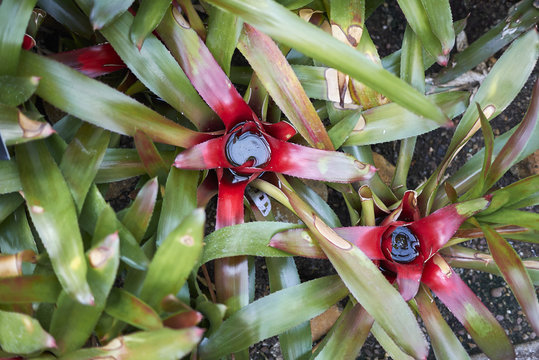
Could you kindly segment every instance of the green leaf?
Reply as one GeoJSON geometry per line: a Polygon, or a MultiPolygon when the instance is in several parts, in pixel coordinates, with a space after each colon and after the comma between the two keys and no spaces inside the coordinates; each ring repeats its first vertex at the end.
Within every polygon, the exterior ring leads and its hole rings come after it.
{"type": "Polygon", "coordinates": [[[378,65],[373,63],[368,57],[343,43],[313,25],[306,22],[285,8],[271,0],[210,0],[209,2],[241,17],[245,21],[276,40],[332,67],[347,74],[384,95],[393,101],[412,111],[440,122],[447,121],[441,110],[412,88],[403,81],[398,79],[378,65]]]}
{"type": "MultiPolygon", "coordinates": [[[[417,115],[407,110],[394,102],[367,110],[362,113],[363,120],[357,125],[343,145],[345,146],[356,145],[364,145],[397,140],[426,133],[439,127],[447,124],[446,120],[440,123],[417,115]]],[[[469,94],[466,92],[456,92],[454,91],[430,95],[427,97],[442,108],[449,118],[453,118],[459,115],[465,110],[468,100],[469,94]]]]}
{"type": "MultiPolygon", "coordinates": [[[[88,281],[96,302],[91,306],[82,305],[71,298],[63,291],[59,296],[49,330],[56,340],[61,353],[72,351],[83,346],[91,335],[105,306],[109,293],[115,280],[119,262],[119,236],[114,232],[99,241],[86,253],[88,264],[88,281]]],[[[111,217],[105,211],[104,216],[111,217]]]]}
{"type": "Polygon", "coordinates": [[[79,218],[81,228],[89,233],[93,233],[99,218],[105,210],[109,212],[110,216],[115,222],[115,227],[118,231],[120,238],[120,250],[121,260],[130,266],[137,269],[142,270],[146,269],[149,261],[143,251],[138,244],[133,236],[117,218],[112,209],[106,202],[96,186],[92,185],[89,191],[79,218]]]}
{"type": "Polygon", "coordinates": [[[106,152],[95,179],[95,183],[105,183],[118,181],[142,175],[146,172],[144,165],[135,149],[108,148],[106,152]]]}
{"type": "Polygon", "coordinates": [[[421,0],[430,24],[431,24],[431,29],[434,34],[440,40],[442,47],[442,53],[447,56],[453,47],[455,42],[455,34],[451,10],[449,0],[421,0]]]}
{"type": "MultiPolygon", "coordinates": [[[[484,190],[488,189],[496,183],[509,169],[514,164],[532,136],[537,124],[539,117],[539,81],[536,81],[532,95],[532,99],[530,105],[524,118],[515,131],[493,161],[491,166],[485,176],[484,190]]],[[[489,147],[486,146],[487,153],[489,151],[489,147]]],[[[490,149],[492,146],[492,141],[490,141],[490,149]]]]}
{"type": "Polygon", "coordinates": [[[457,337],[449,326],[440,312],[436,304],[430,291],[423,286],[421,286],[418,293],[415,298],[418,310],[428,332],[435,355],[437,359],[469,359],[468,355],[457,337]]]}
{"type": "Polygon", "coordinates": [[[16,354],[29,354],[37,351],[57,347],[54,338],[45,331],[43,329],[37,320],[27,315],[13,312],[9,312],[0,310],[0,344],[3,350],[9,352],[16,354]]]}
{"type": "Polygon", "coordinates": [[[0,194],[5,194],[14,192],[18,191],[22,189],[22,187],[19,176],[17,166],[14,160],[0,160],[0,194]]]}
{"type": "Polygon", "coordinates": [[[511,245],[489,226],[485,224],[482,228],[486,238],[491,253],[504,278],[511,288],[530,324],[536,332],[539,331],[539,304],[535,289],[530,278],[527,273],[521,259],[511,245]]]}
{"type": "Polygon", "coordinates": [[[151,177],[158,177],[161,184],[165,183],[169,167],[165,163],[154,143],[152,141],[144,132],[137,130],[134,136],[135,147],[144,166],[147,174],[151,177]]]}
{"type": "MultiPolygon", "coordinates": [[[[280,334],[279,339],[281,350],[285,359],[303,359],[307,358],[311,351],[312,345],[311,331],[310,322],[306,321],[280,334]]],[[[268,270],[270,289],[272,293],[277,291],[295,286],[301,283],[297,269],[293,258],[275,258],[269,257],[265,259],[268,270]]]]}
{"type": "Polygon", "coordinates": [[[384,330],[379,324],[375,322],[371,328],[371,332],[378,342],[392,359],[407,360],[413,360],[414,358],[409,355],[402,350],[384,330]]]}
{"type": "MultiPolygon", "coordinates": [[[[24,207],[20,207],[10,215],[0,226],[0,252],[7,254],[12,254],[24,250],[32,250],[37,253],[38,252],[32,231],[28,222],[26,213],[24,207]]],[[[5,196],[16,195],[18,196],[18,194],[3,195],[5,196]]],[[[17,199],[17,203],[21,200],[17,199]]]]}
{"type": "Polygon", "coordinates": [[[137,297],[122,289],[117,288],[113,288],[107,301],[105,312],[111,316],[138,328],[144,330],[155,330],[164,327],[158,314],[148,305],[137,297]]]}
{"type": "Polygon", "coordinates": [[[92,27],[87,17],[82,13],[73,0],[39,0],[37,4],[57,21],[68,29],[85,37],[86,38],[90,38],[93,34],[92,27]]]}
{"type": "Polygon", "coordinates": [[[57,279],[54,275],[30,275],[32,276],[27,276],[7,278],[0,279],[0,303],[5,304],[21,304],[37,302],[48,303],[55,303],[61,291],[61,287],[57,279]]]}
{"type": "Polygon", "coordinates": [[[17,106],[27,101],[37,88],[39,83],[39,78],[34,76],[26,77],[4,75],[0,77],[0,104],[11,106],[17,106]]]}
{"type": "Polygon", "coordinates": [[[139,191],[132,205],[128,209],[122,219],[122,222],[127,229],[135,238],[138,243],[140,243],[146,232],[152,216],[156,202],[158,191],[158,183],[157,178],[153,178],[146,183],[139,191]]]}
{"type": "MultiPolygon", "coordinates": [[[[0,195],[0,224],[11,214],[22,204],[23,198],[17,193],[8,194],[0,195]]],[[[3,246],[0,246],[0,252],[6,252],[2,250],[3,246]]],[[[2,233],[0,230],[0,237],[2,233]]],[[[2,242],[0,240],[0,245],[2,242]]]]}
{"type": "Polygon", "coordinates": [[[156,241],[157,246],[161,246],[162,243],[173,230],[180,224],[184,217],[191,213],[197,206],[197,188],[199,175],[198,171],[179,169],[175,167],[171,167],[169,173],[166,184],[162,207],[157,230],[156,241]]]}
{"type": "Polygon", "coordinates": [[[15,107],[7,106],[0,104],[0,127],[1,133],[6,145],[10,146],[11,145],[19,144],[38,139],[44,138],[50,136],[54,131],[48,123],[30,119],[15,107]]]}
{"type": "Polygon", "coordinates": [[[348,138],[352,132],[360,122],[365,121],[361,117],[361,112],[357,111],[350,114],[346,116],[332,127],[328,132],[328,134],[335,149],[339,149],[348,138]]]}
{"type": "Polygon", "coordinates": [[[60,171],[48,151],[46,146],[41,140],[16,146],[16,158],[28,210],[34,225],[47,251],[56,274],[65,291],[82,304],[92,304],[94,299],[86,280],[87,269],[80,232],[78,225],[76,211],[69,189],[60,171]]]}
{"type": "Polygon", "coordinates": [[[166,11],[170,7],[171,0],[142,0],[130,30],[130,38],[132,43],[137,45],[140,50],[146,37],[158,26],[166,11]]]}
{"type": "Polygon", "coordinates": [[[98,0],[94,0],[93,6],[91,11],[89,15],[90,20],[93,26],[94,30],[102,28],[107,25],[127,11],[132,4],[134,0],[122,0],[118,1],[98,0]]]}
{"type": "Polygon", "coordinates": [[[530,212],[522,211],[511,209],[501,209],[497,211],[483,216],[480,215],[476,218],[484,222],[507,225],[514,225],[536,230],[539,230],[539,214],[530,212]]]}
{"type": "MultiPolygon", "coordinates": [[[[516,41],[512,45],[502,56],[497,62],[487,77],[483,82],[473,100],[480,104],[484,113],[489,120],[495,117],[505,109],[521,89],[533,69],[539,54],[539,36],[535,30],[531,30],[516,41]],[[493,90],[503,88],[503,92],[493,90]]],[[[476,106],[470,106],[467,110],[459,124],[452,139],[448,152],[451,156],[480,128],[480,120],[476,106]]]]}
{"type": "Polygon", "coordinates": [[[271,97],[308,143],[314,147],[321,149],[333,150],[333,146],[324,126],[309,99],[303,90],[299,81],[296,77],[294,72],[277,46],[271,38],[245,23],[243,33],[238,44],[238,48],[247,59],[271,97]]]}
{"type": "Polygon", "coordinates": [[[537,23],[537,17],[539,14],[539,10],[532,5],[533,1],[528,0],[517,3],[509,10],[509,14],[494,27],[461,52],[454,55],[451,59],[451,66],[446,67],[434,79],[437,84],[442,84],[451,81],[467,71],[472,69],[495,54],[532,27],[537,23]]]}
{"type": "Polygon", "coordinates": [[[202,252],[202,244],[204,229],[205,214],[203,209],[195,209],[190,215],[186,216],[183,220],[166,238],[156,252],[149,266],[148,271],[140,292],[140,298],[155,309],[160,309],[162,299],[169,294],[176,294],[181,288],[197,263],[202,252]]]}
{"type": "Polygon", "coordinates": [[[270,240],[276,233],[301,226],[288,223],[258,221],[225,227],[217,230],[205,237],[204,242],[205,244],[201,264],[203,264],[215,259],[240,255],[249,255],[269,257],[278,257],[291,256],[287,253],[268,246],[270,240]]]}
{"type": "Polygon", "coordinates": [[[74,138],[67,147],[65,151],[60,164],[60,168],[71,191],[78,212],[80,213],[87,193],[97,173],[100,164],[105,154],[110,138],[110,133],[100,128],[84,122],[77,132],[74,138]]]}
{"type": "Polygon", "coordinates": [[[88,348],[75,351],[59,358],[62,360],[85,360],[113,358],[117,360],[146,360],[150,359],[171,360],[182,358],[187,355],[196,347],[202,336],[203,330],[195,327],[186,329],[176,330],[165,328],[152,331],[134,333],[116,338],[111,341],[105,346],[98,348],[88,348]]]}
{"type": "Polygon", "coordinates": [[[291,178],[290,183],[294,188],[299,197],[313,208],[323,221],[331,227],[342,227],[341,223],[338,217],[333,210],[314,190],[309,187],[302,181],[296,178],[291,178]]]}
{"type": "MultiPolygon", "coordinates": [[[[423,46],[430,54],[436,58],[438,63],[445,66],[447,63],[447,55],[449,51],[443,51],[440,41],[435,35],[425,8],[422,3],[426,0],[398,0],[399,5],[405,16],[407,21],[410,26],[420,39],[423,46]]],[[[444,25],[445,21],[441,24],[436,23],[433,27],[441,27],[444,25]]],[[[451,17],[449,21],[452,27],[451,17]]],[[[430,16],[435,15],[431,13],[430,16]]]]}
{"type": "MultiPolygon", "coordinates": [[[[133,23],[133,16],[126,12],[119,18],[101,31],[128,67],[145,86],[179,112],[183,114],[202,131],[213,130],[223,127],[218,118],[204,102],[195,90],[179,65],[162,42],[150,33],[145,41],[145,46],[141,49],[131,42],[129,35],[129,30],[133,23]]],[[[93,0],[76,0],[88,15],[93,4],[93,0]]],[[[150,132],[141,127],[139,128],[151,136],[150,132]]],[[[140,7],[137,14],[141,14],[140,7]]],[[[151,0],[146,3],[153,3],[151,0]]]]}
{"type": "Polygon", "coordinates": [[[155,141],[184,147],[188,147],[209,138],[208,135],[198,133],[183,127],[167,119],[133,99],[95,80],[91,79],[72,69],[53,60],[25,51],[20,58],[19,71],[21,75],[34,75],[42,77],[36,93],[45,100],[55,106],[83,120],[106,129],[126,135],[133,136],[138,128],[142,130],[155,141]]]}
{"type": "Polygon", "coordinates": [[[222,323],[218,330],[207,339],[199,348],[199,355],[205,359],[217,359],[228,354],[242,350],[259,341],[281,333],[318,315],[347,295],[347,290],[337,276],[329,276],[313,280],[273,293],[254,302],[239,310],[228,319],[222,323]]]}
{"type": "MultiPolygon", "coordinates": [[[[442,250],[445,259],[453,266],[487,272],[501,277],[502,275],[491,255],[479,252],[479,251],[458,245],[443,249],[442,250]]],[[[524,260],[523,263],[529,276],[535,286],[539,286],[539,262],[535,260],[524,260]]],[[[537,234],[534,234],[534,239],[537,239],[537,234]]]]}
{"type": "Polygon", "coordinates": [[[344,359],[352,359],[357,357],[370,331],[374,320],[360,304],[353,304],[352,301],[349,301],[337,321],[324,339],[311,359],[321,360],[344,359]]]}
{"type": "MultiPolygon", "coordinates": [[[[479,176],[482,176],[480,172],[482,167],[482,163],[484,158],[484,149],[482,149],[470,159],[454,174],[446,180],[461,194],[469,190],[479,176]]],[[[539,146],[539,126],[536,126],[532,135],[532,140],[528,142],[526,146],[518,157],[516,161],[520,161],[536,151],[539,146]]],[[[493,156],[497,155],[517,128],[518,125],[505,133],[497,137],[494,142],[493,156]]],[[[443,192],[439,192],[435,199],[433,207],[435,209],[445,206],[448,202],[447,195],[443,192]]],[[[521,185],[519,188],[511,191],[511,198],[522,200],[517,194],[526,194],[531,195],[528,191],[524,191],[521,185]]],[[[485,214],[499,208],[499,204],[490,209],[485,210],[485,214]]],[[[527,190],[534,190],[533,185],[532,187],[527,190]]],[[[497,201],[502,199],[496,200],[496,196],[493,200],[497,201]]]]}
{"type": "Polygon", "coordinates": [[[27,25],[37,0],[4,0],[0,5],[0,75],[15,75],[19,61],[20,54],[22,50],[22,44],[27,25]]]}
{"type": "Polygon", "coordinates": [[[208,25],[208,30],[206,40],[206,45],[219,65],[228,76],[230,75],[231,60],[239,38],[243,24],[242,20],[232,14],[210,5],[208,25]]]}
{"type": "Polygon", "coordinates": [[[480,106],[476,101],[476,105],[479,116],[484,139],[485,143],[485,153],[483,165],[482,170],[483,176],[486,177],[489,171],[489,169],[492,163],[492,158],[494,142],[494,134],[491,127],[480,106]]]}
{"type": "Polygon", "coordinates": [[[519,203],[528,199],[532,199],[538,195],[539,195],[539,174],[537,174],[518,181],[507,186],[492,193],[493,197],[491,203],[487,209],[481,212],[481,217],[492,213],[502,208],[514,207],[514,204],[520,208],[519,203]]]}
{"type": "MultiPolygon", "coordinates": [[[[534,29],[522,36],[510,46],[499,59],[481,85],[473,101],[479,103],[485,116],[490,120],[502,112],[520,91],[534,68],[539,52],[539,35],[534,29]],[[501,88],[505,91],[496,91],[501,88]]],[[[418,200],[423,212],[427,214],[432,206],[432,195],[439,184],[450,162],[471,137],[480,127],[480,119],[476,106],[469,106],[459,123],[452,138],[450,145],[443,160],[424,186],[421,194],[418,200]]]]}

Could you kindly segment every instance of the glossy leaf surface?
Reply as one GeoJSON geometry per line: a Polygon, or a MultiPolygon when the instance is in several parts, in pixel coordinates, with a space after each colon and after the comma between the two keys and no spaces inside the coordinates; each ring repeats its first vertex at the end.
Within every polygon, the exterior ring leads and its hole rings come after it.
{"type": "Polygon", "coordinates": [[[205,342],[201,344],[199,354],[206,359],[217,359],[230,353],[245,349],[252,344],[285,331],[321,313],[346,295],[348,290],[334,275],[314,280],[282,290],[276,292],[260,299],[239,310],[222,324],[216,332],[205,342]]]}
{"type": "Polygon", "coordinates": [[[51,260],[55,273],[66,292],[82,304],[93,304],[94,300],[86,279],[87,269],[75,207],[69,190],[60,171],[49,153],[44,143],[36,141],[16,147],[17,161],[29,213],[51,260]]]}
{"type": "Polygon", "coordinates": [[[128,209],[122,219],[122,222],[130,233],[134,236],[138,243],[140,243],[146,232],[154,211],[156,201],[158,192],[158,182],[156,178],[153,178],[146,183],[139,191],[133,203],[128,209]]]}
{"type": "Polygon", "coordinates": [[[37,320],[27,315],[13,312],[9,312],[0,310],[0,344],[3,350],[9,352],[17,354],[29,354],[37,351],[57,347],[54,339],[49,333],[45,332],[37,320]]]}
{"type": "Polygon", "coordinates": [[[242,254],[268,257],[273,256],[290,256],[286,253],[272,248],[267,245],[273,235],[284,230],[297,227],[298,225],[286,223],[257,221],[257,222],[246,223],[222,228],[213,232],[204,239],[205,245],[201,263],[205,263],[214,259],[239,255],[242,254]]]}
{"type": "Polygon", "coordinates": [[[147,304],[132,294],[122,289],[114,288],[109,295],[105,309],[105,312],[114,317],[131,325],[143,330],[155,330],[163,327],[162,321],[157,313],[147,304]]]}
{"type": "MultiPolygon", "coordinates": [[[[84,345],[91,335],[104,308],[108,295],[115,280],[119,261],[119,239],[117,233],[113,232],[98,242],[87,252],[88,268],[88,281],[96,302],[91,306],[82,305],[71,298],[64,292],[61,293],[56,304],[57,307],[51,319],[50,331],[56,340],[61,353],[72,351],[84,345]]],[[[105,213],[108,218],[109,225],[103,227],[113,229],[114,224],[109,214],[105,213]]]]}
{"type": "Polygon", "coordinates": [[[205,212],[201,209],[195,209],[190,215],[186,216],[183,220],[166,238],[158,249],[149,266],[148,271],[140,292],[140,298],[145,301],[155,309],[159,309],[162,299],[169,294],[176,294],[181,288],[197,262],[202,252],[202,245],[205,217],[205,212]],[[162,274],[167,274],[166,278],[162,274]]]}
{"type": "Polygon", "coordinates": [[[110,133],[98,127],[85,123],[79,129],[77,133],[66,149],[63,156],[60,164],[60,168],[72,194],[78,212],[81,211],[87,193],[97,173],[100,164],[103,158],[110,139],[110,133]]]}
{"type": "Polygon", "coordinates": [[[100,29],[107,25],[115,19],[124,13],[133,4],[133,0],[110,1],[106,0],[94,0],[94,4],[90,13],[89,17],[94,29],[100,29]]]}
{"type": "MultiPolygon", "coordinates": [[[[343,145],[345,146],[354,145],[364,145],[407,138],[407,137],[420,135],[444,125],[448,125],[447,121],[440,123],[419,116],[394,103],[391,103],[370,109],[362,113],[363,118],[353,131],[343,145]]],[[[428,96],[431,100],[442,108],[449,118],[453,118],[461,114],[466,108],[469,95],[465,92],[448,92],[428,96]]]]}

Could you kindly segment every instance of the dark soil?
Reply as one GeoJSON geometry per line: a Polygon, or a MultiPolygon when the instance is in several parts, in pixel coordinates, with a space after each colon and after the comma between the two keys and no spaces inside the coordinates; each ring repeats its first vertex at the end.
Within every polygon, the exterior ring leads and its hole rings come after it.
{"type": "MultiPolygon", "coordinates": [[[[533,332],[511,291],[503,278],[479,271],[458,269],[457,272],[494,315],[508,334],[513,345],[536,339],[537,334],[533,332]]],[[[454,21],[468,17],[465,31],[470,44],[505,17],[510,7],[519,1],[451,1],[454,21]]],[[[408,188],[415,188],[429,177],[443,158],[450,142],[454,129],[441,128],[419,137],[409,176],[408,188]]],[[[396,1],[383,3],[366,23],[375,44],[384,44],[377,49],[382,57],[400,49],[406,23],[404,16],[398,7],[396,1]]],[[[523,117],[530,101],[532,88],[537,78],[537,71],[535,71],[513,103],[501,114],[491,122],[495,135],[502,134],[517,124],[523,117]]],[[[295,258],[302,282],[336,273],[329,261],[295,258]]],[[[439,309],[470,355],[481,351],[457,319],[437,300],[439,309]]],[[[470,157],[484,146],[482,135],[479,131],[461,151],[446,172],[451,175],[464,164],[470,157]]],[[[277,338],[273,337],[251,347],[251,359],[268,359],[281,358],[277,338]]],[[[384,359],[388,356],[371,334],[362,349],[359,359],[384,359]]],[[[348,213],[340,195],[330,189],[328,203],[335,210],[344,226],[349,225],[348,213]]],[[[372,148],[395,165],[397,159],[399,142],[377,144],[372,148]]],[[[261,295],[270,293],[263,260],[259,260],[257,270],[257,295],[261,295]]],[[[532,244],[517,242],[511,243],[522,258],[537,256],[532,244]]],[[[488,248],[484,239],[477,239],[465,244],[488,253],[488,248]]],[[[504,186],[519,180],[518,176],[508,172],[499,182],[498,186],[504,186]]],[[[428,359],[434,359],[432,348],[428,359]]]]}

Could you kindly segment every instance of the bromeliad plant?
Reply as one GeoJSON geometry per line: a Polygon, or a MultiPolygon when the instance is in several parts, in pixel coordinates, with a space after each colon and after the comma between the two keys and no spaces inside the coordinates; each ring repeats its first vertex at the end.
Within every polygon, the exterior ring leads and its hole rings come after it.
{"type": "Polygon", "coordinates": [[[249,357],[248,347],[277,334],[284,359],[355,359],[370,332],[393,358],[427,358],[430,349],[416,319],[421,317],[437,359],[469,358],[467,352],[441,315],[433,299],[437,296],[464,326],[480,348],[492,359],[514,358],[513,349],[502,327],[453,268],[471,268],[504,276],[534,331],[539,331],[539,308],[535,291],[539,266],[535,259],[521,259],[505,238],[536,243],[537,214],[519,209],[537,205],[537,174],[497,190],[494,185],[511,166],[538,149],[539,90],[536,84],[526,116],[517,127],[495,139],[489,121],[505,109],[530,77],[539,53],[539,36],[534,28],[539,11],[531,0],[515,5],[505,19],[462,52],[451,54],[456,35],[465,27],[465,21],[453,21],[448,1],[397,1],[408,21],[401,50],[381,60],[364,22],[382,2],[357,0],[305,1],[241,0],[37,1],[2,0],[0,10],[0,358],[65,359],[156,359],[249,357]],[[442,126],[453,127],[452,119],[463,113],[444,158],[431,177],[414,191],[406,188],[416,137],[442,126]],[[371,144],[400,140],[399,156],[391,183],[384,183],[374,167],[371,144]],[[457,89],[455,79],[510,44],[473,96],[457,89]],[[337,322],[313,351],[309,320],[344,298],[348,300],[337,322]],[[292,256],[328,258],[338,274],[301,282],[292,256]],[[352,226],[344,227],[332,208],[299,178],[318,180],[342,195],[352,226]],[[486,146],[448,179],[444,174],[451,161],[481,127],[486,146]],[[265,257],[271,294],[255,298],[255,256],[265,257]],[[275,221],[275,202],[289,209],[302,225],[275,221]],[[117,205],[118,180],[129,181],[125,190],[131,199],[116,212],[107,201],[117,205]],[[491,254],[462,246],[465,241],[485,236],[491,254]],[[206,226],[204,209],[217,193],[215,226],[206,226]],[[436,62],[446,67],[427,82],[424,71],[436,62]],[[54,43],[44,39],[54,33],[54,43]],[[243,98],[236,89],[247,89],[243,98]]]}

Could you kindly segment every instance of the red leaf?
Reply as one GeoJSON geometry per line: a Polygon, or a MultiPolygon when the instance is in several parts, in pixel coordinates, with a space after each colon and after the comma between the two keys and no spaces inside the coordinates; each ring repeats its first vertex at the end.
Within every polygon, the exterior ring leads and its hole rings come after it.
{"type": "Polygon", "coordinates": [[[219,182],[218,201],[217,206],[216,223],[215,230],[232,225],[244,223],[244,205],[243,203],[244,191],[249,181],[247,180],[239,181],[235,182],[234,175],[227,169],[220,169],[221,174],[218,173],[219,182]]]}
{"type": "Polygon", "coordinates": [[[75,69],[92,78],[111,73],[125,68],[126,66],[110,44],[107,43],[98,45],[71,51],[59,53],[49,57],[75,69]]]}
{"type": "Polygon", "coordinates": [[[157,31],[163,35],[163,39],[195,88],[208,105],[214,110],[224,123],[228,131],[238,123],[255,119],[257,117],[245,102],[216,61],[206,46],[194,30],[183,25],[187,23],[177,8],[173,7],[170,13],[175,20],[175,24],[171,24],[168,20],[169,12],[165,15],[164,21],[157,31]]]}
{"type": "Polygon", "coordinates": [[[185,169],[192,169],[196,170],[232,167],[226,158],[224,150],[228,136],[221,136],[221,137],[209,140],[189,148],[179,154],[176,158],[174,164],[175,167],[185,169]]]}
{"type": "Polygon", "coordinates": [[[278,140],[268,136],[267,139],[271,148],[271,159],[268,164],[264,169],[266,171],[271,171],[304,178],[334,182],[350,182],[368,179],[373,176],[375,171],[373,167],[368,164],[361,163],[351,156],[343,153],[331,151],[320,150],[278,140]]]}
{"type": "Polygon", "coordinates": [[[421,252],[426,260],[433,256],[442,246],[446,244],[459,228],[462,223],[469,217],[486,208],[490,202],[490,198],[485,197],[461,203],[450,205],[440,209],[428,216],[410,224],[409,227],[420,240],[421,252]]]}

